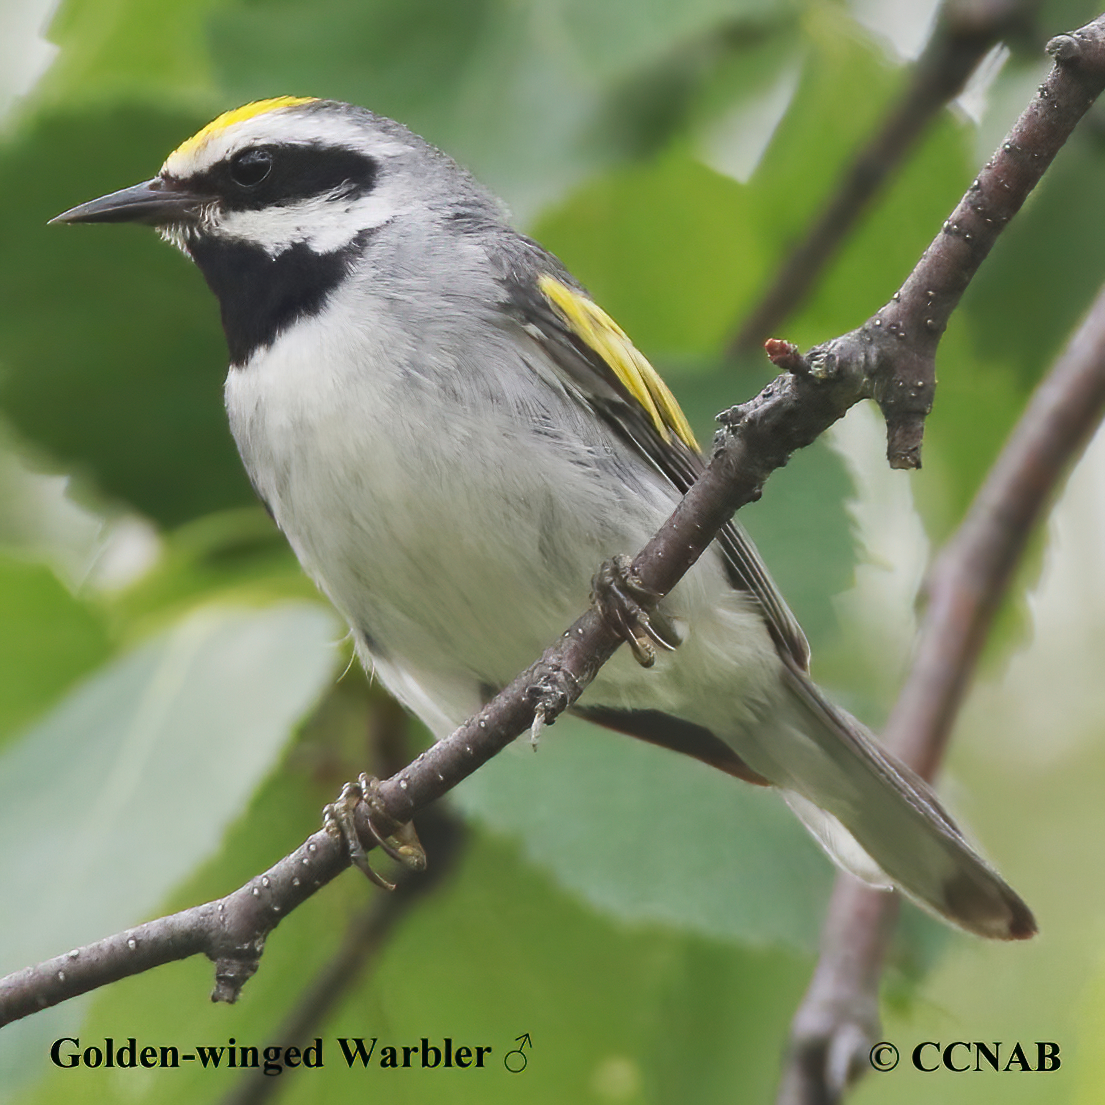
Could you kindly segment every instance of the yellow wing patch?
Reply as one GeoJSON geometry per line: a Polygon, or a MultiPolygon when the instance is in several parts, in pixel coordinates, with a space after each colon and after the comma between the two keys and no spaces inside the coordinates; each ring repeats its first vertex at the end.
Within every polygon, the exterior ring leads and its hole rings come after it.
{"type": "Polygon", "coordinates": [[[174,152],[173,156],[180,155],[187,156],[197,153],[205,144],[222,131],[241,122],[277,109],[313,102],[316,98],[308,97],[282,96],[253,102],[223,113],[179,146],[174,152]]]}
{"type": "Polygon", "coordinates": [[[639,402],[664,440],[669,442],[671,432],[697,452],[698,446],[691,428],[673,395],[658,373],[636,348],[623,330],[593,301],[546,274],[539,277],[539,287],[556,308],[566,324],[576,336],[602,358],[633,397],[639,402]]]}

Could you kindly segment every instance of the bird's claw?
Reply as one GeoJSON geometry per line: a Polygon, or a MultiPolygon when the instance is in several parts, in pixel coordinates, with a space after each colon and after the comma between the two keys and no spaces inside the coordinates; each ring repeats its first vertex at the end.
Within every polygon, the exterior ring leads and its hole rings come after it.
{"type": "Polygon", "coordinates": [[[628,556],[618,555],[604,562],[592,580],[591,591],[592,605],[609,628],[628,644],[637,662],[644,667],[651,667],[655,661],[657,647],[665,651],[674,651],[681,641],[673,624],[654,607],[660,596],[643,586],[632,571],[632,561],[628,556]]]}
{"type": "Polygon", "coordinates": [[[380,780],[362,773],[356,782],[346,782],[336,802],[328,804],[323,811],[324,827],[330,832],[341,837],[345,843],[352,864],[360,869],[374,884],[388,890],[395,890],[395,884],[379,875],[371,866],[355,826],[355,809],[363,801],[369,809],[367,824],[373,840],[390,857],[410,870],[421,871],[426,868],[426,856],[412,823],[396,825],[387,814],[378,796],[380,780]],[[376,828],[376,818],[392,830],[385,833],[376,828]]]}

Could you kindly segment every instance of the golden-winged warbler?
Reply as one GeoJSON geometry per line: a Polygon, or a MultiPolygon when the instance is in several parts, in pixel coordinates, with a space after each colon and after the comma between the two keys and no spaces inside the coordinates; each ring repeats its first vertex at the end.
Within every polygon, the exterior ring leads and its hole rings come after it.
{"type": "MultiPolygon", "coordinates": [[[[587,607],[591,577],[604,559],[638,550],[668,515],[703,465],[692,433],[673,396],[646,360],[556,258],[509,226],[500,203],[452,160],[398,123],[346,103],[284,96],[228,111],[176,148],[153,179],[77,207],[58,217],[61,221],[150,223],[195,262],[219,301],[231,362],[224,393],[231,427],[253,485],[305,568],[351,626],[363,664],[438,737],[447,734],[529,664],[587,607]]],[[[751,783],[775,786],[838,864],[875,884],[894,885],[951,922],[986,937],[1023,938],[1036,930],[1028,907],[964,839],[925,783],[883,751],[860,724],[830,702],[809,678],[805,637],[741,526],[731,523],[660,607],[655,624],[679,642],[647,670],[621,649],[581,697],[574,712],[604,725],[696,756],[751,783]]]]}

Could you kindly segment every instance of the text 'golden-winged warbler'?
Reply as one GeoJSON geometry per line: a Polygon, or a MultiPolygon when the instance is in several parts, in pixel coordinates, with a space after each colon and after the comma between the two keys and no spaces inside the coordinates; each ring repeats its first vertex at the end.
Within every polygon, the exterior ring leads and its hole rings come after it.
{"type": "MultiPolygon", "coordinates": [[[[670,392],[631,342],[554,257],[507,225],[501,204],[453,161],[402,126],[363,109],[332,101],[284,97],[245,106],[220,117],[173,151],[155,178],[65,212],[61,222],[140,222],[153,225],[196,263],[219,301],[231,362],[224,392],[231,428],[252,482],[307,571],[351,625],[362,662],[440,739],[531,663],[587,607],[591,577],[604,559],[638,550],[666,518],[703,465],[689,427],[670,392]]],[[[745,533],[731,523],[660,607],[655,622],[680,642],[647,670],[622,649],[587,688],[574,712],[610,727],[695,755],[751,783],[775,786],[835,860],[872,883],[895,886],[953,923],[989,938],[1023,938],[1036,930],[1028,907],[969,846],[924,782],[881,750],[862,726],[827,700],[809,678],[807,641],[745,533]]]]}

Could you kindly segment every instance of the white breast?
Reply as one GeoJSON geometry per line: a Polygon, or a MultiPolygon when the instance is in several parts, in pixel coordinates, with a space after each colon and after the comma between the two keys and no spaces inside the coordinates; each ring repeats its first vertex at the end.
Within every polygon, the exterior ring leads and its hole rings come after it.
{"type": "MultiPolygon", "coordinates": [[[[231,427],[252,480],[304,566],[358,634],[363,654],[388,686],[440,736],[473,712],[487,694],[526,667],[586,608],[590,577],[605,557],[635,552],[675,504],[676,493],[574,400],[549,382],[536,345],[522,358],[516,338],[490,325],[478,325],[479,342],[467,328],[465,311],[412,329],[388,301],[360,295],[354,312],[339,296],[319,319],[301,322],[227,378],[226,397],[231,427]]],[[[697,625],[696,637],[655,673],[644,673],[624,656],[603,670],[604,703],[671,709],[697,694],[704,649],[732,651],[735,668],[748,667],[747,647],[767,639],[758,618],[728,586],[713,556],[672,598],[697,625]]]]}

